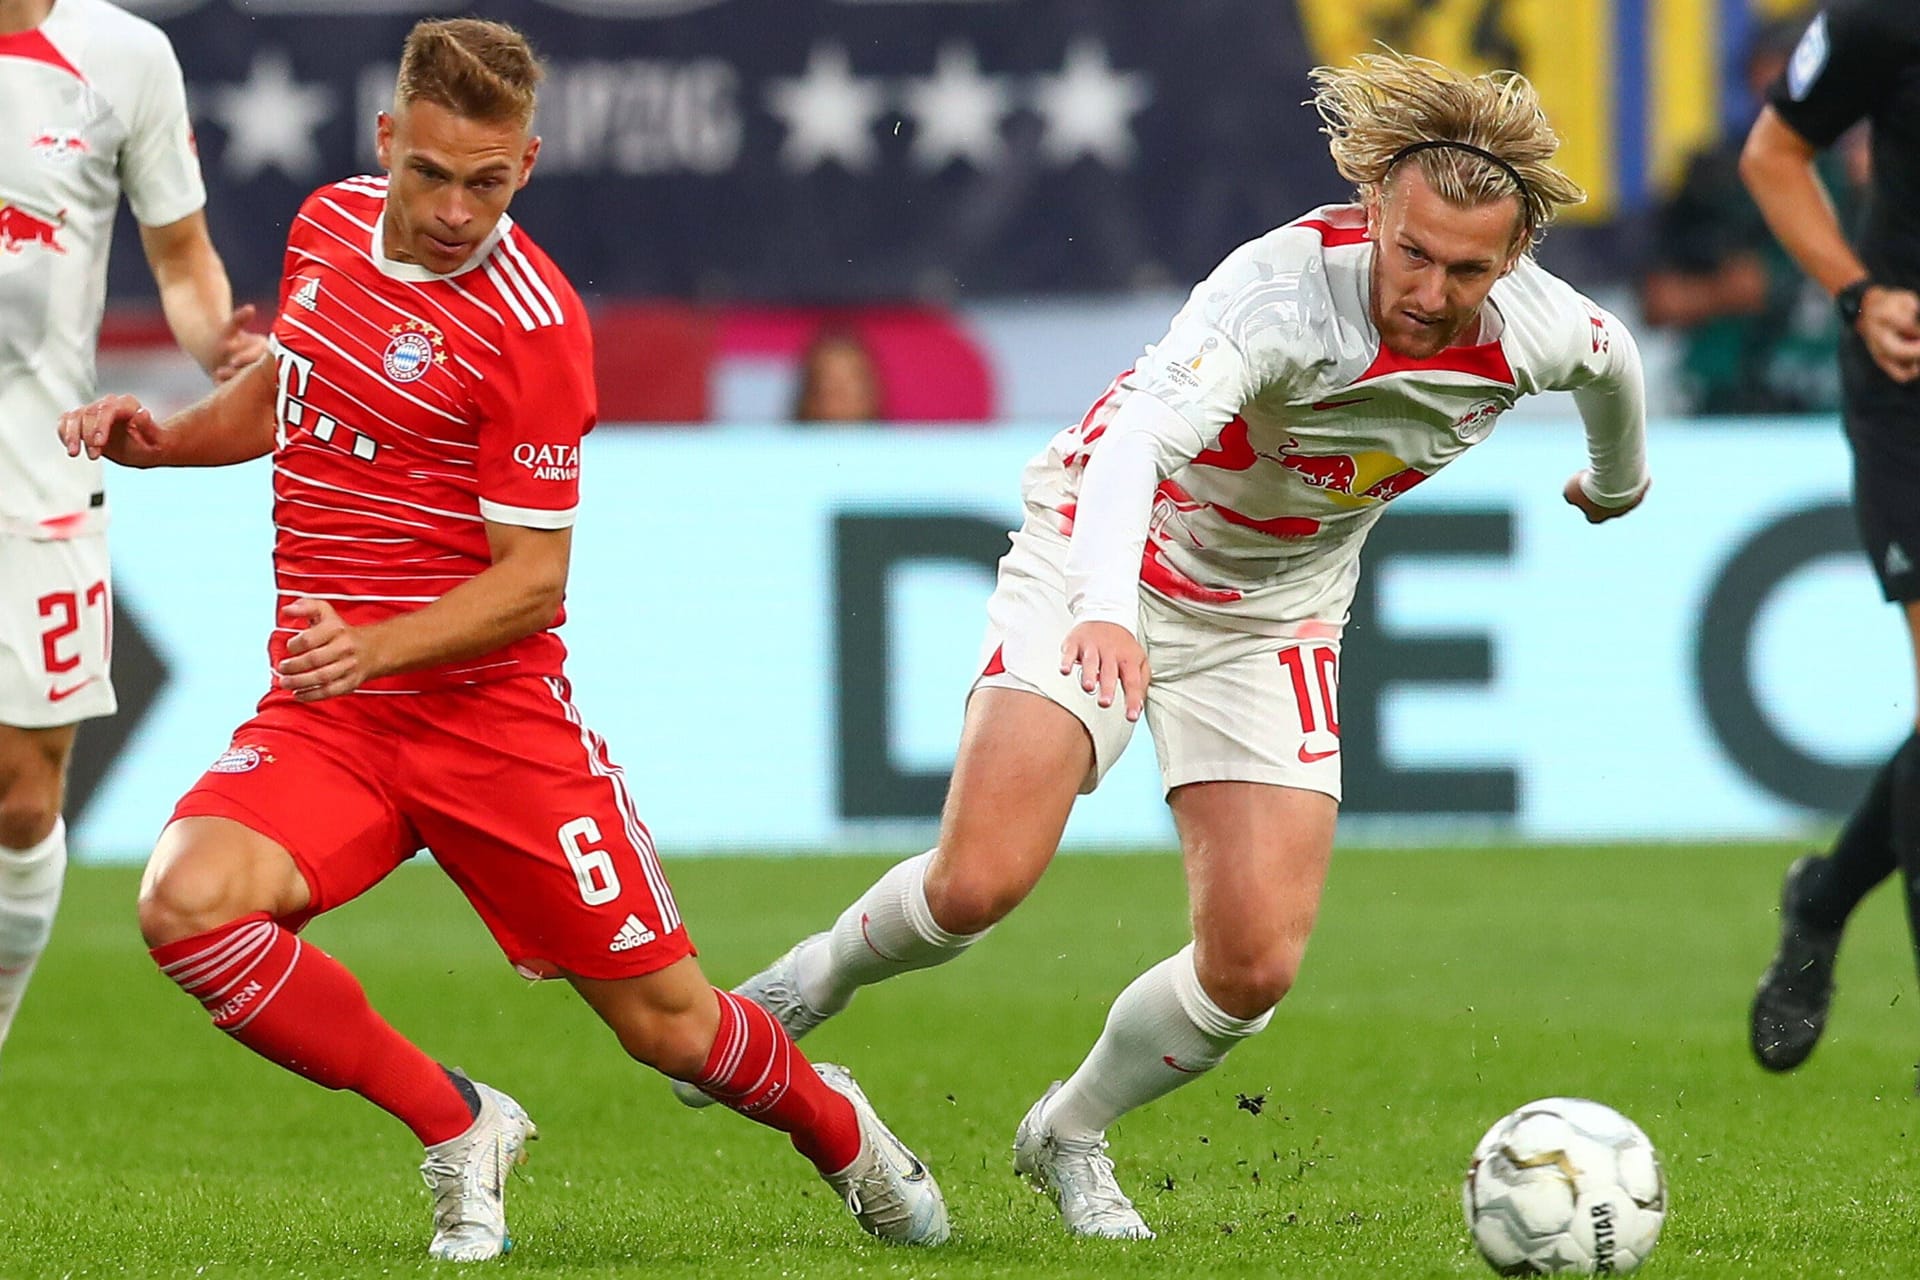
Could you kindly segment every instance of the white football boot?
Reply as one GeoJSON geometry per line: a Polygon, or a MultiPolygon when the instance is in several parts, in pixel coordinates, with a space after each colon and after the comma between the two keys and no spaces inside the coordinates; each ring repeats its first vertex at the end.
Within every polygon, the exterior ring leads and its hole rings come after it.
{"type": "MultiPolygon", "coordinates": [[[[828,940],[828,933],[820,932],[801,940],[766,968],[735,987],[733,993],[749,1000],[771,1013],[793,1040],[797,1041],[834,1015],[815,1010],[801,997],[798,979],[798,955],[802,949],[828,940]]],[[[672,1081],[672,1091],[681,1104],[694,1108],[704,1108],[716,1101],[690,1082],[672,1081]]]]}
{"type": "Polygon", "coordinates": [[[538,1137],[538,1130],[520,1105],[503,1093],[477,1081],[471,1081],[482,1106],[469,1130],[454,1138],[428,1147],[420,1170],[434,1197],[434,1235],[429,1252],[434,1259],[457,1262],[485,1261],[508,1253],[513,1246],[505,1221],[504,1196],[507,1173],[527,1159],[526,1144],[538,1137]]]}
{"type": "Polygon", "coordinates": [[[1016,1131],[1014,1143],[1014,1169],[1038,1191],[1053,1196],[1068,1232],[1077,1236],[1124,1240],[1150,1240],[1155,1236],[1118,1184],[1112,1161],[1107,1157],[1104,1137],[1073,1139],[1058,1137],[1045,1126],[1044,1108],[1062,1085],[1056,1080],[1030,1109],[1016,1131]]]}
{"type": "Polygon", "coordinates": [[[950,1231],[943,1194],[926,1166],[885,1126],[847,1069],[834,1064],[816,1064],[814,1069],[825,1084],[849,1100],[858,1117],[862,1141],[860,1152],[852,1164],[837,1173],[823,1175],[828,1184],[839,1194],[863,1229],[882,1240],[901,1244],[936,1245],[946,1241],[950,1231]]]}

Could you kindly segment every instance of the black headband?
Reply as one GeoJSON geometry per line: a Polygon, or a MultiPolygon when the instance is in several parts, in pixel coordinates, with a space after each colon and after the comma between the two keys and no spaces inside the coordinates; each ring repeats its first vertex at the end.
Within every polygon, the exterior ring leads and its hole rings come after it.
{"type": "Polygon", "coordinates": [[[1441,139],[1422,141],[1404,147],[1390,156],[1385,173],[1390,173],[1395,166],[1405,159],[1423,151],[1446,148],[1460,150],[1478,157],[1496,166],[1513,180],[1524,205],[1530,203],[1530,189],[1516,168],[1498,156],[1482,148],[1462,141],[1441,139]]]}

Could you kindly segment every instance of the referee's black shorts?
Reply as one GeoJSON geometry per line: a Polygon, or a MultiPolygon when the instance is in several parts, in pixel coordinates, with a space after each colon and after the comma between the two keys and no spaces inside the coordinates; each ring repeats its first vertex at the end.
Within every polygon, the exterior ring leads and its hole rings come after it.
{"type": "Polygon", "coordinates": [[[1901,603],[1920,600],[1920,380],[1906,385],[1896,383],[1875,365],[1858,336],[1848,331],[1842,338],[1840,357],[1844,402],[1843,418],[1853,454],[1854,510],[1863,544],[1886,600],[1901,603]]]}

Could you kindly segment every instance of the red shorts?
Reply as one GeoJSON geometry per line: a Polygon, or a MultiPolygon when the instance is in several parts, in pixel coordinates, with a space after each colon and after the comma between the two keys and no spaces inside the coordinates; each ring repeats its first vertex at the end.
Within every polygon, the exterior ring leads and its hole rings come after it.
{"type": "Polygon", "coordinates": [[[569,684],[562,678],[523,677],[455,689],[409,694],[354,694],[307,705],[273,693],[174,811],[174,819],[203,815],[231,819],[277,842],[291,854],[309,885],[311,904],[290,927],[356,898],[424,846],[469,899],[510,961],[526,975],[620,979],[659,970],[693,952],[650,836],[636,815],[623,773],[569,701],[569,684]]]}

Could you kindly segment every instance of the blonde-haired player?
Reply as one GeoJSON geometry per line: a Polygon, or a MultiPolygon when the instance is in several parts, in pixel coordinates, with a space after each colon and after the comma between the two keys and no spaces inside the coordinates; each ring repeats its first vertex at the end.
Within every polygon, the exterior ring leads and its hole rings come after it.
{"type": "Polygon", "coordinates": [[[1619,322],[1534,263],[1527,252],[1559,207],[1583,197],[1552,161],[1558,143],[1528,82],[1509,72],[1467,77],[1430,62],[1384,51],[1313,75],[1334,158],[1359,189],[1359,203],[1320,208],[1235,250],[1193,293],[1164,335],[1025,471],[1025,520],[1001,566],[937,848],[893,867],[837,919],[739,988],[800,1036],[843,1008],[861,985],[956,958],[1027,895],[1052,858],[1075,797],[1097,785],[1145,711],[1185,856],[1194,942],[1141,975],[1114,1002],[1103,1033],[1076,1071],[1037,1100],[1016,1129],[1015,1168],[1053,1195],[1070,1232],[1121,1239],[1151,1236],[1103,1153],[1113,1120],[1216,1067],[1235,1044],[1261,1030],[1297,975],[1322,892],[1341,789],[1336,687],[1340,644],[1365,535],[1390,502],[1488,436],[1498,415],[1526,393],[1571,389],[1586,427],[1588,466],[1567,483],[1564,497],[1594,523],[1631,511],[1647,488],[1641,370],[1634,343],[1619,322]]]}

